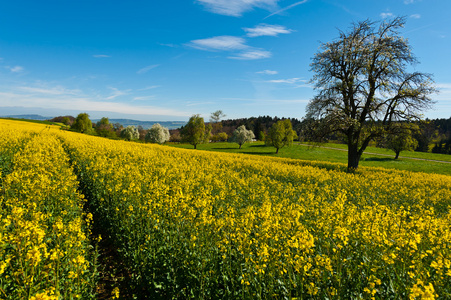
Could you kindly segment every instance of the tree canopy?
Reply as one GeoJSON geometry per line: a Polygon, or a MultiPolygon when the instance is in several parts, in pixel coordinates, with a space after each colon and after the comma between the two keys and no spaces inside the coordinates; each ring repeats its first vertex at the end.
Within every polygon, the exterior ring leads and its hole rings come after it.
{"type": "Polygon", "coordinates": [[[117,137],[115,132],[113,129],[113,124],[110,123],[108,118],[106,117],[102,117],[96,124],[96,131],[99,136],[111,138],[117,137]]]}
{"type": "Polygon", "coordinates": [[[243,125],[242,125],[239,127],[233,132],[232,141],[238,144],[240,149],[243,144],[247,142],[251,142],[255,137],[255,136],[252,130],[247,130],[245,126],[243,125]]]}
{"type": "Polygon", "coordinates": [[[292,125],[290,119],[283,119],[285,120],[280,120],[273,124],[268,133],[265,140],[265,143],[276,148],[276,155],[280,148],[291,145],[293,141],[297,136],[296,132],[292,129],[292,125]]]}
{"type": "Polygon", "coordinates": [[[206,127],[203,118],[198,114],[191,117],[186,125],[181,129],[182,140],[189,143],[194,146],[194,149],[197,149],[198,144],[207,142],[210,136],[211,132],[211,127],[206,127]]]}
{"type": "Polygon", "coordinates": [[[121,137],[122,137],[127,140],[130,141],[139,139],[139,132],[136,126],[127,126],[126,128],[121,131],[121,137]]]}
{"type": "Polygon", "coordinates": [[[162,126],[158,123],[154,124],[153,124],[151,128],[147,131],[145,138],[146,142],[162,144],[169,140],[170,138],[170,134],[168,128],[166,128],[162,126]]]}
{"type": "Polygon", "coordinates": [[[332,42],[322,44],[319,52],[315,54],[310,68],[314,73],[312,80],[318,93],[309,103],[307,107],[307,118],[313,119],[314,131],[317,138],[333,133],[341,134],[348,146],[348,170],[355,170],[358,166],[359,160],[363,152],[371,141],[380,136],[390,132],[390,128],[394,121],[420,119],[423,111],[431,107],[433,103],[429,95],[435,91],[431,74],[416,72],[409,72],[408,67],[417,63],[417,59],[413,56],[410,45],[406,39],[399,35],[399,30],[405,25],[405,18],[399,17],[389,21],[373,22],[368,20],[354,24],[347,34],[340,31],[339,38],[332,42]]]}
{"type": "Polygon", "coordinates": [[[80,113],[76,118],[72,126],[70,127],[76,131],[83,133],[90,133],[93,131],[91,119],[90,121],[89,116],[87,113],[80,113]]]}
{"type": "Polygon", "coordinates": [[[391,150],[395,152],[395,159],[398,159],[401,151],[412,151],[418,146],[418,142],[413,136],[415,132],[419,131],[419,127],[415,124],[403,123],[393,123],[391,133],[387,134],[381,141],[379,145],[383,147],[391,150]]]}

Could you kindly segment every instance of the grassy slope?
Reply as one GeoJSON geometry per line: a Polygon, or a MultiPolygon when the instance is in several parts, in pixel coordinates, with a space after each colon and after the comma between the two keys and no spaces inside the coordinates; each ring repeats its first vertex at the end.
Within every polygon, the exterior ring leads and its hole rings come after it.
{"type": "MultiPolygon", "coordinates": [[[[295,144],[290,147],[285,147],[279,150],[279,154],[275,155],[275,148],[266,146],[261,142],[255,142],[251,144],[245,144],[240,150],[237,144],[229,143],[217,143],[201,144],[197,146],[198,150],[238,153],[257,155],[264,155],[276,157],[283,157],[306,160],[325,161],[347,164],[347,152],[339,150],[324,148],[330,147],[346,149],[346,145],[332,144],[326,144],[325,147],[311,147],[295,144]]],[[[369,147],[363,156],[360,165],[365,166],[389,168],[403,170],[451,175],[451,163],[446,163],[421,160],[416,160],[413,158],[418,158],[445,161],[451,161],[451,156],[440,154],[410,152],[406,151],[401,153],[402,158],[395,160],[393,152],[378,148],[373,147],[369,147]],[[389,156],[376,155],[367,153],[375,153],[384,154],[389,156]]],[[[169,144],[170,146],[182,148],[193,149],[193,146],[188,144],[169,144]]]]}

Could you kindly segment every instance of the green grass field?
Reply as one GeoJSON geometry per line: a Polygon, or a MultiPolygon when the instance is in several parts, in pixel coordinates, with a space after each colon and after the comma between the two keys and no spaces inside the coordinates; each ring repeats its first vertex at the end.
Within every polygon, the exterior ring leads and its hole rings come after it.
{"type": "MultiPolygon", "coordinates": [[[[279,150],[279,154],[276,155],[274,147],[265,146],[263,142],[256,142],[243,145],[240,150],[238,144],[230,143],[218,143],[200,144],[197,146],[198,150],[239,153],[254,155],[261,155],[277,157],[282,157],[306,160],[335,162],[347,164],[347,156],[346,145],[342,144],[324,144],[320,146],[307,146],[296,143],[289,147],[285,147],[279,150]],[[340,148],[340,150],[329,148],[340,148]]],[[[401,152],[399,160],[395,160],[393,152],[388,150],[374,147],[368,147],[361,159],[360,166],[379,167],[411,171],[451,175],[451,162],[451,156],[449,155],[407,151],[401,152]]],[[[170,143],[169,146],[189,149],[193,149],[193,146],[189,144],[176,144],[170,143]]]]}

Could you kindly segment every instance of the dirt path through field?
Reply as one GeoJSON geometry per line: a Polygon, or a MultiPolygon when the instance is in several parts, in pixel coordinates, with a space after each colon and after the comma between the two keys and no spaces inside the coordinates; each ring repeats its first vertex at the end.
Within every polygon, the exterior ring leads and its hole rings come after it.
{"type": "MultiPolygon", "coordinates": [[[[441,163],[451,164],[451,161],[431,160],[432,159],[417,158],[411,157],[399,156],[399,158],[410,159],[414,160],[427,161],[441,163]]],[[[369,152],[364,152],[364,154],[371,155],[376,155],[388,157],[394,157],[394,155],[386,154],[375,153],[369,152]]],[[[336,150],[347,152],[349,150],[345,149],[332,147],[323,146],[319,146],[319,147],[327,149],[336,150]]],[[[312,145],[306,144],[300,144],[298,145],[312,147],[312,145]]]]}

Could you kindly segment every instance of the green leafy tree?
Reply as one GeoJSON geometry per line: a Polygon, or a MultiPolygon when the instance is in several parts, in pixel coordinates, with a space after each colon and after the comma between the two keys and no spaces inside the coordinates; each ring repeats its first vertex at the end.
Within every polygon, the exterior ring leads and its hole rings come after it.
{"type": "Polygon", "coordinates": [[[259,140],[261,141],[265,141],[266,137],[266,135],[264,131],[260,131],[259,134],[259,140]]]}
{"type": "Polygon", "coordinates": [[[117,137],[117,136],[113,128],[113,124],[110,123],[108,118],[107,117],[103,117],[96,123],[96,127],[95,129],[98,135],[104,137],[112,138],[117,137]]]}
{"type": "Polygon", "coordinates": [[[296,132],[292,129],[292,125],[289,119],[280,120],[273,124],[268,133],[265,140],[266,145],[272,146],[276,148],[276,154],[278,154],[279,149],[292,144],[293,140],[297,137],[296,132]]]}
{"type": "Polygon", "coordinates": [[[243,144],[247,142],[251,142],[255,137],[255,136],[252,130],[247,130],[245,126],[246,125],[243,125],[239,127],[233,132],[232,141],[233,142],[238,144],[240,149],[243,144]]]}
{"type": "Polygon", "coordinates": [[[413,137],[414,133],[419,131],[418,125],[414,124],[410,124],[394,123],[391,128],[389,133],[386,134],[382,141],[381,145],[385,148],[389,149],[395,152],[395,159],[398,159],[401,151],[413,151],[418,145],[418,141],[413,137]]]}
{"type": "Polygon", "coordinates": [[[121,137],[129,141],[135,140],[139,139],[139,132],[136,126],[130,126],[132,125],[128,126],[124,129],[121,132],[121,137]]]}
{"type": "Polygon", "coordinates": [[[408,66],[414,64],[418,61],[413,55],[408,40],[399,35],[399,30],[405,25],[405,18],[398,17],[390,21],[382,21],[377,27],[375,22],[365,21],[354,24],[348,33],[340,32],[339,38],[332,42],[322,44],[320,52],[316,53],[310,68],[315,73],[312,80],[318,93],[309,103],[307,107],[307,117],[315,120],[314,127],[314,135],[319,139],[331,134],[341,134],[348,147],[348,170],[352,171],[358,168],[359,161],[362,154],[371,141],[383,135],[394,121],[420,119],[423,111],[432,106],[432,101],[428,96],[436,91],[431,75],[418,72],[411,73],[407,71],[408,66]]]}
{"type": "Polygon", "coordinates": [[[197,145],[199,144],[208,142],[211,134],[211,127],[206,127],[203,118],[198,114],[191,117],[186,125],[181,130],[182,141],[189,143],[194,146],[194,149],[197,149],[197,145]]]}
{"type": "Polygon", "coordinates": [[[152,126],[147,132],[145,139],[146,142],[162,144],[169,140],[170,138],[170,134],[169,129],[162,126],[158,123],[152,125],[152,126]]]}
{"type": "Polygon", "coordinates": [[[228,137],[227,133],[223,132],[220,132],[211,136],[211,140],[214,142],[222,142],[227,141],[228,137]]]}
{"type": "Polygon", "coordinates": [[[90,119],[89,120],[89,115],[86,113],[80,113],[76,118],[71,128],[81,133],[85,133],[89,134],[93,133],[92,123],[90,119]]]}
{"type": "Polygon", "coordinates": [[[70,121],[69,117],[65,116],[66,117],[63,117],[61,122],[66,125],[70,125],[70,121]]]}

